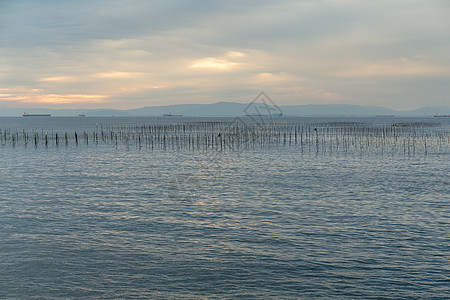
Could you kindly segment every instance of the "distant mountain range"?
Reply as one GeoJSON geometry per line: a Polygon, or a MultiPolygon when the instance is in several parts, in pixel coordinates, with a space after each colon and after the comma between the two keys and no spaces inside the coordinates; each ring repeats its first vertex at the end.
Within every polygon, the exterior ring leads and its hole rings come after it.
{"type": "MultiPolygon", "coordinates": [[[[189,104],[158,106],[148,106],[136,109],[121,110],[115,109],[57,109],[27,108],[12,108],[0,107],[0,116],[22,116],[23,112],[32,113],[49,113],[53,116],[77,116],[82,113],[88,116],[162,116],[165,114],[182,115],[188,117],[198,116],[213,117],[242,116],[246,114],[245,109],[248,104],[229,102],[219,102],[211,104],[189,104]]],[[[378,106],[364,106],[344,104],[311,105],[301,105],[279,106],[284,116],[373,116],[377,115],[394,116],[431,116],[437,114],[445,115],[450,113],[450,106],[440,106],[424,107],[419,109],[402,111],[390,109],[378,106]]]]}

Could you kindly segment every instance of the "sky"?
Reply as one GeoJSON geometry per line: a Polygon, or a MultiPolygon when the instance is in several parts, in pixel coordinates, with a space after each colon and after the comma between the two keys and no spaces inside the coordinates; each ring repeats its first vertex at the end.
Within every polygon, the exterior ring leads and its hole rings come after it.
{"type": "Polygon", "coordinates": [[[213,103],[221,101],[247,103],[264,90],[278,105],[329,104],[341,104],[374,105],[397,109],[412,109],[425,106],[450,105],[450,0],[281,0],[277,1],[257,0],[230,0],[226,1],[206,0],[119,0],[0,0],[0,107],[73,108],[107,108],[126,109],[158,105],[201,103],[213,103]]]}

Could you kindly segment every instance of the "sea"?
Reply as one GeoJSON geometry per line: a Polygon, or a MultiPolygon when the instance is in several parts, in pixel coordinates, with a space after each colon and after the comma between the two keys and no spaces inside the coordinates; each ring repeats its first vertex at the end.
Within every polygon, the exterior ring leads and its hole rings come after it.
{"type": "Polygon", "coordinates": [[[290,122],[328,124],[364,124],[368,126],[419,127],[421,136],[414,141],[419,144],[434,134],[439,137],[425,150],[418,146],[414,152],[385,145],[382,151],[372,151],[366,146],[357,151],[328,151],[287,143],[249,147],[231,151],[169,147],[163,148],[142,147],[132,143],[84,143],[64,142],[62,137],[67,133],[70,137],[76,132],[91,132],[104,128],[120,128],[160,124],[231,121],[225,118],[31,117],[4,118],[0,120],[0,135],[12,132],[38,132],[41,136],[59,134],[61,143],[16,143],[4,137],[0,147],[0,299],[360,299],[450,299],[450,118],[417,117],[329,118],[292,118],[290,122]]]}

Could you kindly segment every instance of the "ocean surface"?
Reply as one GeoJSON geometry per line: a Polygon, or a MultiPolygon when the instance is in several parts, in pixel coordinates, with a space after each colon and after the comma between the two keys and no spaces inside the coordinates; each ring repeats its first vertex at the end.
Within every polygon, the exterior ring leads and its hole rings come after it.
{"type": "MultiPolygon", "coordinates": [[[[298,145],[275,145],[231,151],[160,149],[103,143],[45,145],[16,145],[5,138],[0,147],[0,299],[71,299],[76,298],[115,299],[131,298],[184,299],[307,299],[311,298],[368,299],[448,299],[450,294],[450,167],[449,138],[450,118],[321,118],[298,118],[291,122],[356,122],[371,126],[401,124],[426,124],[431,126],[430,132],[439,131],[440,139],[424,151],[393,151],[368,151],[306,151],[298,145]]],[[[213,121],[218,119],[160,118],[52,118],[0,118],[0,133],[15,131],[58,133],[90,132],[104,127],[213,121]]]]}

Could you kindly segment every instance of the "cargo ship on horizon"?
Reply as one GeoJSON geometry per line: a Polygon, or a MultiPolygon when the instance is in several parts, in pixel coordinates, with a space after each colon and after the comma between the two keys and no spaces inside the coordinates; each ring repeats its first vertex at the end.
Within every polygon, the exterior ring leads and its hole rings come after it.
{"type": "Polygon", "coordinates": [[[24,112],[25,113],[21,116],[26,117],[51,117],[51,114],[43,113],[36,114],[32,114],[24,112]]]}

